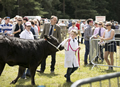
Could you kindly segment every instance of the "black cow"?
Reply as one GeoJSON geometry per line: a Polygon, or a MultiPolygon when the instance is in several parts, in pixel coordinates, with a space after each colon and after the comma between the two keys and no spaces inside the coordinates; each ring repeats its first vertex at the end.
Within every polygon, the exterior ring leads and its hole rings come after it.
{"type": "MultiPolygon", "coordinates": [[[[25,69],[25,68],[29,68],[31,73],[31,84],[34,85],[35,85],[35,83],[34,78],[37,67],[41,64],[42,60],[44,60],[49,55],[53,53],[58,51],[55,47],[50,44],[51,43],[55,45],[56,46],[60,45],[59,44],[56,38],[52,36],[49,37],[45,36],[45,39],[35,40],[28,40],[12,37],[0,36],[0,75],[1,75],[3,70],[6,63],[10,66],[19,65],[18,75],[16,79],[11,82],[11,84],[15,84],[19,78],[20,77],[21,77],[25,69]],[[47,42],[49,41],[50,43],[47,42]]],[[[61,50],[64,48],[60,46],[59,49],[61,50]]]]}

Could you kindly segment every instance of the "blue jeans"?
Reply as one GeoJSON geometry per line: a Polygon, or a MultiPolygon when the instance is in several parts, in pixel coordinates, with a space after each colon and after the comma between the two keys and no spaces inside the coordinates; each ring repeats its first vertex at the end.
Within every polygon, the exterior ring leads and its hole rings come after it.
{"type": "Polygon", "coordinates": [[[70,75],[76,70],[77,70],[78,67],[74,67],[72,68],[68,68],[67,71],[66,78],[67,76],[67,81],[72,81],[70,79],[70,75]]]}
{"type": "Polygon", "coordinates": [[[31,75],[30,73],[30,69],[29,71],[28,67],[26,72],[26,68],[22,76],[22,78],[25,78],[26,76],[26,74],[31,75]]]}
{"type": "Polygon", "coordinates": [[[85,52],[84,59],[84,63],[88,63],[87,60],[89,53],[89,41],[84,40],[86,41],[84,42],[85,44],[85,52]]]}

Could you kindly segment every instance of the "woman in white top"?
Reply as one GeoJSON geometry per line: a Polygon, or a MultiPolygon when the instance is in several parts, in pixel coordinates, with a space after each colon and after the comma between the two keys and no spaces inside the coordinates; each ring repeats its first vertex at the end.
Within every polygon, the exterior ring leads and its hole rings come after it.
{"type": "MultiPolygon", "coordinates": [[[[25,26],[26,24],[26,29],[25,30],[21,32],[20,37],[21,38],[26,39],[30,39],[34,40],[34,37],[31,31],[30,32],[31,26],[31,22],[26,22],[25,26]]],[[[26,79],[26,76],[32,76],[30,74],[30,70],[28,68],[27,71],[25,69],[26,73],[24,72],[21,78],[26,79]]]]}
{"type": "Polygon", "coordinates": [[[104,33],[102,38],[101,36],[101,41],[105,40],[103,41],[107,42],[105,44],[105,50],[104,57],[108,65],[112,65],[108,67],[110,68],[107,69],[112,70],[113,70],[113,67],[112,67],[114,64],[114,59],[113,56],[115,51],[116,53],[116,45],[114,41],[109,41],[111,40],[115,40],[115,32],[112,28],[111,30],[112,23],[108,22],[107,21],[106,26],[107,29],[104,33]],[[108,56],[110,53],[110,59],[109,61],[108,56]]]}

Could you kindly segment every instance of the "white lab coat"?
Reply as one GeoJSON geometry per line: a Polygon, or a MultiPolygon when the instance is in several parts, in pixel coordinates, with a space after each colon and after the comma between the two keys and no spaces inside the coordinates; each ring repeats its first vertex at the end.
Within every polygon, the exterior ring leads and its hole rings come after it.
{"type": "MultiPolygon", "coordinates": [[[[72,68],[74,67],[72,66],[77,67],[79,67],[78,60],[77,62],[76,56],[74,51],[73,51],[72,50],[69,45],[69,51],[67,51],[68,46],[68,42],[66,41],[69,39],[65,39],[61,44],[63,47],[64,45],[65,51],[65,58],[64,67],[69,68],[67,67],[72,68]]],[[[78,47],[78,43],[76,39],[73,40],[75,40],[74,43],[72,38],[70,38],[71,40],[70,39],[70,44],[73,49],[73,50],[76,50],[78,47]]]]}

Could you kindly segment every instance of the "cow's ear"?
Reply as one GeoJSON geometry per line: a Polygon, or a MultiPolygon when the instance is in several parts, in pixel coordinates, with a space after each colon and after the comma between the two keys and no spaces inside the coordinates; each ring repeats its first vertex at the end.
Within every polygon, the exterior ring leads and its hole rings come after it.
{"type": "Polygon", "coordinates": [[[44,35],[44,39],[47,40],[48,36],[46,35],[44,35]]]}
{"type": "Polygon", "coordinates": [[[44,39],[46,40],[50,39],[50,37],[46,35],[44,35],[44,39]]]}

